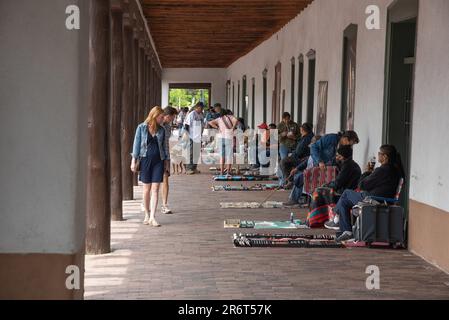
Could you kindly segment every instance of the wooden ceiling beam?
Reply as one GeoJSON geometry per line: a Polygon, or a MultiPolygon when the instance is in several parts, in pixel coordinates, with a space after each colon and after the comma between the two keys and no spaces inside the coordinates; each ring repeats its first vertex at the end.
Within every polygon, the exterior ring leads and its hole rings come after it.
{"type": "Polygon", "coordinates": [[[173,0],[139,0],[149,27],[163,67],[226,67],[267,39],[280,29],[309,5],[314,0],[173,0]]]}

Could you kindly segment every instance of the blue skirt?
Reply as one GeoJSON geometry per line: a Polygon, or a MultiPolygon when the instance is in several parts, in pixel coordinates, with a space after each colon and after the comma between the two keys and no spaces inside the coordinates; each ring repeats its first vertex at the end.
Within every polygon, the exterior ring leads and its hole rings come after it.
{"type": "Polygon", "coordinates": [[[141,158],[140,165],[140,181],[145,184],[158,183],[162,183],[164,174],[164,161],[161,160],[160,155],[158,144],[156,138],[152,139],[150,136],[148,146],[146,157],[141,158]]]}

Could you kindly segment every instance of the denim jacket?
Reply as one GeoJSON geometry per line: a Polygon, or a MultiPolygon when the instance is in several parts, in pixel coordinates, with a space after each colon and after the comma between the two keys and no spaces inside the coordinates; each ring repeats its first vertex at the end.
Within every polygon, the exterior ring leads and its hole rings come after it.
{"type": "Polygon", "coordinates": [[[317,166],[320,162],[324,162],[326,164],[335,164],[335,159],[337,148],[342,134],[329,134],[324,136],[310,147],[311,157],[313,158],[314,166],[317,166]]]}
{"type": "MultiPolygon", "coordinates": [[[[147,144],[149,131],[148,130],[148,126],[146,123],[142,123],[137,128],[133,146],[133,150],[131,154],[134,159],[137,159],[146,157],[148,147],[147,144]]],[[[160,127],[156,134],[157,139],[160,153],[161,160],[166,160],[169,158],[167,154],[165,144],[166,144],[165,139],[165,129],[162,127],[160,127]]]]}

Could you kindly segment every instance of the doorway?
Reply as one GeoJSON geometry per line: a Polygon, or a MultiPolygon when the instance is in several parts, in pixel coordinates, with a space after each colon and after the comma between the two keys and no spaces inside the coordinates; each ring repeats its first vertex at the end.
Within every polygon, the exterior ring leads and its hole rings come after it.
{"type": "MultiPolygon", "coordinates": [[[[384,122],[383,139],[384,143],[391,144],[395,146],[401,155],[406,175],[406,182],[410,181],[411,136],[411,131],[413,104],[414,76],[416,45],[418,4],[417,0],[401,0],[396,2],[389,8],[388,16],[387,57],[386,82],[384,113],[384,122]]],[[[401,195],[401,206],[405,208],[406,217],[408,218],[409,183],[406,183],[401,195]]]]}
{"type": "Polygon", "coordinates": [[[170,105],[178,107],[190,107],[194,105],[199,102],[203,102],[206,108],[207,107],[211,106],[211,95],[212,85],[209,83],[170,83],[169,86],[169,96],[168,100],[170,105]]]}
{"type": "Polygon", "coordinates": [[[274,93],[272,111],[272,122],[276,124],[280,122],[281,100],[281,64],[282,63],[278,62],[275,68],[275,80],[274,93]]]}
{"type": "Polygon", "coordinates": [[[247,78],[245,74],[242,79],[242,116],[241,116],[244,120],[245,121],[245,125],[248,125],[248,104],[247,85],[247,78]]]}
{"type": "Polygon", "coordinates": [[[316,54],[314,50],[310,50],[307,55],[308,59],[309,59],[308,74],[308,87],[307,110],[307,121],[308,123],[313,124],[314,118],[314,104],[315,84],[315,80],[316,58],[316,54]]]}

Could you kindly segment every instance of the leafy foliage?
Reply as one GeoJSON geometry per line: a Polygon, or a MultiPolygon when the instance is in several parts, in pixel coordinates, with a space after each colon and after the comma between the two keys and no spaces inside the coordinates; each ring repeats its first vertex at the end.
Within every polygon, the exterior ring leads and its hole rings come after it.
{"type": "Polygon", "coordinates": [[[169,96],[169,104],[175,107],[190,107],[194,106],[198,102],[203,102],[207,108],[208,107],[209,99],[209,93],[208,89],[170,89],[169,96]]]}

